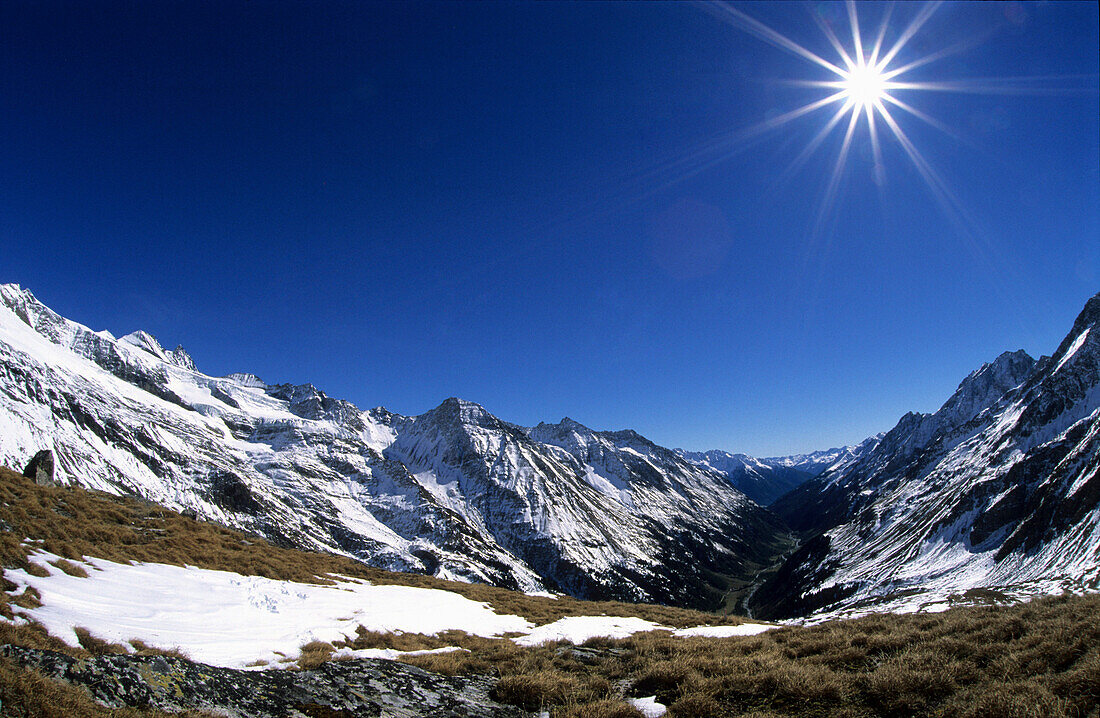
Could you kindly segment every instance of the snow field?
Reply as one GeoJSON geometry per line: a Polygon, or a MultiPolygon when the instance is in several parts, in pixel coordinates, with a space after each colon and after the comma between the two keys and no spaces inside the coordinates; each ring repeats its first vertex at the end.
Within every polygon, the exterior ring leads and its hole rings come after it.
{"type": "MultiPolygon", "coordinates": [[[[371,632],[435,634],[452,629],[487,638],[519,633],[513,640],[523,647],[561,640],[578,644],[595,637],[624,638],[638,632],[665,630],[676,636],[722,637],[752,635],[773,627],[760,624],[692,628],[677,630],[635,617],[601,616],[573,616],[538,627],[520,616],[496,613],[487,605],[448,591],[404,586],[378,585],[339,576],[335,585],[304,584],[214,570],[149,563],[129,565],[100,559],[84,559],[88,577],[74,577],[47,563],[60,557],[39,551],[30,558],[50,574],[41,578],[20,570],[7,570],[4,576],[17,585],[14,595],[31,586],[41,594],[42,607],[21,610],[29,619],[41,623],[53,635],[74,646],[79,645],[74,628],[84,627],[97,637],[126,646],[132,638],[163,649],[177,648],[197,662],[234,669],[292,662],[300,655],[300,647],[312,641],[335,642],[354,636],[359,625],[371,632]]],[[[406,653],[390,649],[337,650],[333,658],[397,658],[406,653]]],[[[463,650],[454,647],[414,652],[408,655],[463,650]]]]}
{"type": "Polygon", "coordinates": [[[78,645],[73,627],[83,627],[104,640],[124,644],[134,637],[161,648],[178,648],[197,662],[238,669],[259,661],[274,663],[299,656],[301,646],[312,641],[332,642],[355,636],[357,626],[384,633],[412,632],[432,635],[451,628],[487,638],[530,630],[533,625],[519,616],[495,614],[488,606],[447,591],[400,586],[374,585],[347,578],[332,586],[304,584],[212,570],[157,564],[126,565],[99,559],[87,559],[89,578],[74,577],[44,563],[57,557],[42,552],[33,558],[52,574],[41,578],[13,569],[4,574],[19,586],[33,586],[41,595],[42,607],[25,611],[52,634],[73,645],[78,645]]]}

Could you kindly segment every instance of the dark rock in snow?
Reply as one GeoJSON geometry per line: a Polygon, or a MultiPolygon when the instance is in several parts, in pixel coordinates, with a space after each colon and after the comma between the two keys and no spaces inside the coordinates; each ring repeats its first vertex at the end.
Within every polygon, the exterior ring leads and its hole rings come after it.
{"type": "Polygon", "coordinates": [[[59,484],[55,479],[55,472],[53,452],[47,448],[36,453],[23,471],[23,475],[28,478],[34,480],[36,484],[46,486],[54,486],[59,484]]]}

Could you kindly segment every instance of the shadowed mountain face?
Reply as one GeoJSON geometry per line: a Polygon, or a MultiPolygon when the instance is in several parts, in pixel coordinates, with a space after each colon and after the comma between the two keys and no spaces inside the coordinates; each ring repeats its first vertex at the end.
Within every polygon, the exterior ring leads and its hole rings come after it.
{"type": "Polygon", "coordinates": [[[694,463],[631,432],[595,432],[569,419],[528,429],[503,422],[476,404],[452,398],[422,416],[405,417],[380,408],[364,411],[308,385],[269,385],[249,373],[214,378],[200,373],[183,348],[168,351],[144,331],[118,339],[60,317],[16,285],[2,285],[0,295],[0,462],[21,466],[40,448],[54,449],[58,478],[115,493],[132,494],[265,536],[279,543],[347,554],[381,567],[491,583],[524,591],[559,590],[581,597],[664,602],[705,608],[719,605],[729,579],[747,580],[755,567],[769,561],[787,537],[781,523],[738,491],[718,471],[694,463]]]}
{"type": "Polygon", "coordinates": [[[1100,328],[1099,294],[1088,302],[1054,355],[1036,361],[1022,352],[1006,353],[969,375],[950,399],[934,414],[908,414],[870,450],[856,461],[836,465],[779,500],[771,508],[806,538],[802,546],[754,596],[757,612],[773,617],[803,615],[813,611],[855,611],[865,608],[918,608],[973,589],[1033,593],[1100,587],[1100,328]]]}

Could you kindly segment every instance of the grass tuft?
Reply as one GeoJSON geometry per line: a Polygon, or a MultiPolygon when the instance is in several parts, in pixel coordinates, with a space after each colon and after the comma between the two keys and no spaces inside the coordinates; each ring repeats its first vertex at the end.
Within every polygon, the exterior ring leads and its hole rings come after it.
{"type": "Polygon", "coordinates": [[[119,644],[112,643],[95,636],[87,629],[83,627],[76,627],[72,630],[76,635],[80,646],[93,655],[126,654],[130,652],[126,647],[119,644]]]}
{"type": "Polygon", "coordinates": [[[89,573],[81,566],[66,559],[58,559],[50,563],[61,570],[65,573],[74,577],[87,578],[89,573]]]}
{"type": "Polygon", "coordinates": [[[300,655],[297,661],[299,668],[303,670],[310,670],[318,667],[331,659],[331,656],[335,649],[333,645],[326,642],[316,641],[312,641],[300,647],[300,655]]]}

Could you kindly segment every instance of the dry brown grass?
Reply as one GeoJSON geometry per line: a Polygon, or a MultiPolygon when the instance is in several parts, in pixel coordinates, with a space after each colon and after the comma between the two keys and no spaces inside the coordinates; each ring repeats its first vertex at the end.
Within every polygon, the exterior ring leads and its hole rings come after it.
{"type": "Polygon", "coordinates": [[[601,700],[581,705],[567,706],[561,709],[558,713],[562,718],[643,718],[643,714],[631,705],[622,701],[614,700],[601,700]]]}
{"type": "Polygon", "coordinates": [[[48,577],[50,574],[49,570],[37,562],[28,561],[25,569],[28,574],[37,577],[48,577]]]}
{"type": "Polygon", "coordinates": [[[133,650],[136,655],[156,655],[175,658],[185,660],[191,660],[189,656],[178,647],[170,648],[162,648],[147,645],[144,641],[135,638],[128,641],[133,650]]]}
{"type": "Polygon", "coordinates": [[[113,655],[128,654],[130,651],[124,646],[104,640],[95,636],[87,629],[83,627],[74,627],[73,631],[76,635],[80,646],[93,655],[113,655]]]}
{"type": "Polygon", "coordinates": [[[58,559],[50,563],[61,570],[65,573],[74,577],[87,578],[89,573],[81,566],[65,559],[58,559]]]}
{"type": "Polygon", "coordinates": [[[784,627],[758,636],[726,639],[676,638],[665,632],[641,633],[627,639],[593,641],[589,652],[557,643],[524,650],[507,641],[466,640],[470,652],[412,657],[403,660],[426,669],[449,674],[490,672],[502,678],[494,695],[502,701],[548,709],[554,717],[611,716],[624,709],[620,689],[625,685],[627,695],[654,695],[669,708],[670,718],[821,716],[856,718],[898,718],[926,716],[1061,718],[1096,718],[1100,713],[1100,595],[1043,598],[1020,606],[959,608],[938,615],[876,616],[810,627],[784,627]]]}
{"type": "Polygon", "coordinates": [[[316,641],[312,641],[300,647],[300,655],[297,661],[298,667],[303,670],[308,670],[313,669],[330,660],[335,648],[332,644],[326,642],[316,641]]]}

